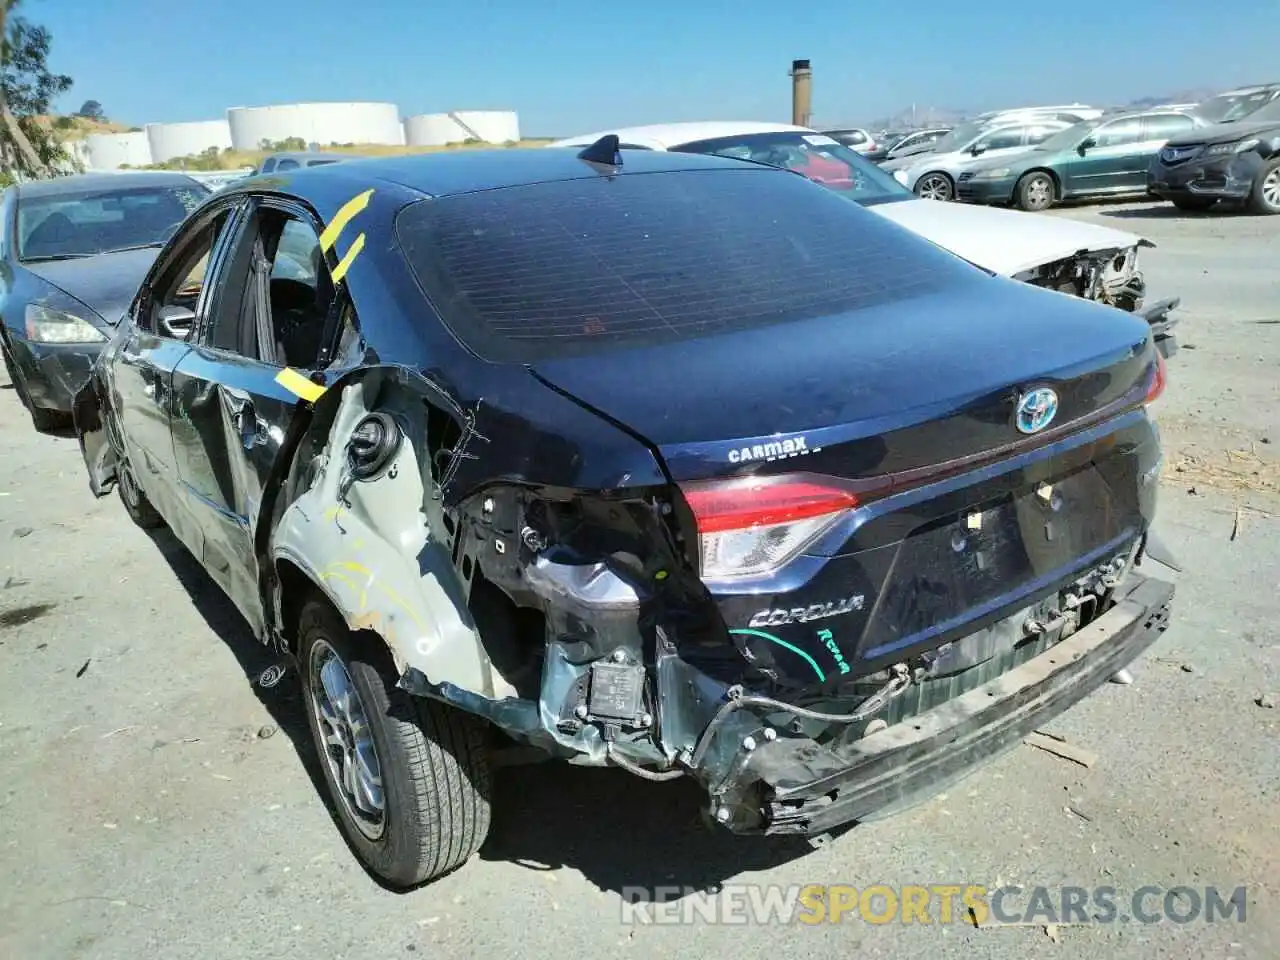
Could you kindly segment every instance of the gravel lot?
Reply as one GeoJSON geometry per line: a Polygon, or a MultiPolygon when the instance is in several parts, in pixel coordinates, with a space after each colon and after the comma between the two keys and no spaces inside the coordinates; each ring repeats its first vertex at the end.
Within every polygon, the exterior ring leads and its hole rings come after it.
{"type": "Polygon", "coordinates": [[[1153,295],[1183,295],[1182,343],[1160,411],[1168,458],[1159,528],[1185,564],[1173,627],[1136,667],[1134,686],[1109,685],[1052,725],[1053,732],[1098,755],[1090,769],[1025,746],[983,768],[949,793],[892,819],[858,827],[822,848],[735,840],[702,830],[692,789],[639,781],[623,773],[551,766],[506,771],[492,839],[476,860],[435,885],[407,894],[387,893],[354,862],[321,801],[292,676],[266,690],[254,681],[270,662],[218,591],[176,544],[132,527],[116,498],[92,499],[74,439],[35,435],[11,388],[0,389],[0,808],[0,958],[369,957],[428,952],[444,957],[588,955],[892,957],[1094,958],[1103,950],[1128,957],[1280,957],[1280,708],[1262,706],[1279,698],[1280,449],[1280,218],[1176,215],[1169,206],[1120,205],[1055,212],[1146,234],[1160,246],[1145,254],[1153,295]],[[971,925],[837,924],[656,926],[622,922],[625,887],[717,883],[890,885],[938,884],[1115,886],[1123,898],[1143,885],[1248,888],[1247,921],[975,929],[971,925]]]}

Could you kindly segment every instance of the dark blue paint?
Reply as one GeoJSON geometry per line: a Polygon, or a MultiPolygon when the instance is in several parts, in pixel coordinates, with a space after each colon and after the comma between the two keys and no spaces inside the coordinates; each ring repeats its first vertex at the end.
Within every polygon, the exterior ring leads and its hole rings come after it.
{"type": "MultiPolygon", "coordinates": [[[[355,367],[388,364],[418,370],[436,387],[448,415],[461,408],[476,430],[444,499],[453,506],[489,485],[510,483],[590,492],[753,473],[810,472],[826,482],[875,484],[1026,440],[1012,424],[1017,397],[1029,387],[1051,385],[1061,400],[1054,427],[1110,410],[1145,384],[1153,358],[1146,322],[1123,311],[992,277],[955,262],[945,291],[828,317],[673,344],[521,366],[483,361],[446,330],[397,248],[393,225],[398,211],[427,197],[557,179],[600,176],[568,150],[505,150],[358,161],[236,182],[220,198],[261,192],[299,201],[325,222],[354,195],[373,188],[368,207],[344,230],[329,258],[330,269],[360,232],[366,247],[344,280],[359,317],[360,348],[326,376],[330,384],[355,367]],[[811,454],[775,461],[732,463],[729,451],[797,434],[806,436],[811,454]]],[[[973,629],[977,621],[1047,588],[1149,525],[1156,493],[1138,480],[1158,462],[1159,442],[1144,412],[1138,410],[943,480],[923,475],[860,509],[776,576],[752,583],[712,584],[713,600],[726,627],[744,630],[759,609],[805,607],[863,593],[869,609],[813,623],[763,627],[823,663],[830,655],[817,631],[827,629],[858,673],[924,642],[938,644],[973,629]],[[980,503],[1001,519],[990,548],[1000,567],[999,583],[979,571],[970,578],[937,550],[940,535],[980,503]],[[1108,502],[1070,515],[1057,539],[1045,538],[1031,493],[1041,481],[1108,502]],[[902,604],[901,623],[886,619],[879,606],[902,604]]],[[[189,535],[244,611],[256,601],[256,565],[246,527],[256,530],[254,514],[277,450],[269,444],[244,449],[227,419],[237,395],[250,395],[272,424],[286,430],[297,409],[273,382],[274,370],[198,346],[172,359],[173,384],[165,434],[176,438],[186,502],[203,501],[206,520],[189,535]]],[[[756,175],[762,193],[791,175],[718,157],[629,152],[623,176],[688,169],[688,177],[756,175]]],[[[810,665],[776,645],[772,660],[781,674],[812,684],[810,665]]],[[[849,216],[903,244],[902,231],[850,204],[849,216]]]]}

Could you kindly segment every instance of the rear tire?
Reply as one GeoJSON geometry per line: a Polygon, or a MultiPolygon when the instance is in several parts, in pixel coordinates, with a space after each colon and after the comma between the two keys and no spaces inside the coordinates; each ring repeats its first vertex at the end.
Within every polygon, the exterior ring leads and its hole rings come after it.
{"type": "Polygon", "coordinates": [[[1024,211],[1039,212],[1049,209],[1056,200],[1056,184],[1049,174],[1039,171],[1035,171],[1022,177],[1015,188],[1014,194],[1017,207],[1024,211]]]}
{"type": "Polygon", "coordinates": [[[392,661],[380,644],[360,643],[328,602],[317,594],[307,601],[300,614],[298,659],[309,725],[340,826],[349,844],[367,868],[389,885],[403,890],[437,878],[465,863],[484,843],[490,827],[491,787],[486,725],[476,717],[436,701],[416,697],[399,688],[392,661]]]}
{"type": "Polygon", "coordinates": [[[914,191],[918,198],[945,201],[954,200],[955,192],[954,184],[947,174],[935,171],[926,173],[919,178],[915,184],[914,191]]]}
{"type": "Polygon", "coordinates": [[[1190,212],[1203,212],[1214,206],[1217,201],[1215,197],[1179,196],[1171,200],[1174,206],[1181,211],[1190,212]]]}
{"type": "Polygon", "coordinates": [[[1247,202],[1247,207],[1251,213],[1262,215],[1273,215],[1280,214],[1280,156],[1266,163],[1256,180],[1247,202]]]}

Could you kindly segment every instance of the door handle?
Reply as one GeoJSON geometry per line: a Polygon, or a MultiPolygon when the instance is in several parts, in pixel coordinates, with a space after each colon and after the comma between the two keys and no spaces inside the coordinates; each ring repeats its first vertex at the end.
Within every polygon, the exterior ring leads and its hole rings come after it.
{"type": "Polygon", "coordinates": [[[252,402],[243,402],[233,414],[233,421],[240,436],[243,446],[248,449],[257,444],[265,441],[267,433],[267,424],[263,419],[257,416],[252,402]]]}

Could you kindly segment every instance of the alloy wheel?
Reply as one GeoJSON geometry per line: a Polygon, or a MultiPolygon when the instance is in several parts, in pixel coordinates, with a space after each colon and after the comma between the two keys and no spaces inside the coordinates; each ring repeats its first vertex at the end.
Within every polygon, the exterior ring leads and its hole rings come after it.
{"type": "Polygon", "coordinates": [[[945,176],[938,174],[931,174],[923,178],[917,190],[918,196],[924,199],[947,201],[951,199],[951,184],[945,176]]]}
{"type": "Polygon", "coordinates": [[[365,706],[339,654],[325,639],[317,639],[311,649],[309,685],[311,705],[323,743],[322,752],[341,801],[349,817],[366,838],[376,841],[383,835],[386,825],[385,799],[380,763],[365,706]]]}
{"type": "Polygon", "coordinates": [[[1280,210],[1280,168],[1275,168],[1268,173],[1262,184],[1261,192],[1263,201],[1273,209],[1280,210]]]}

